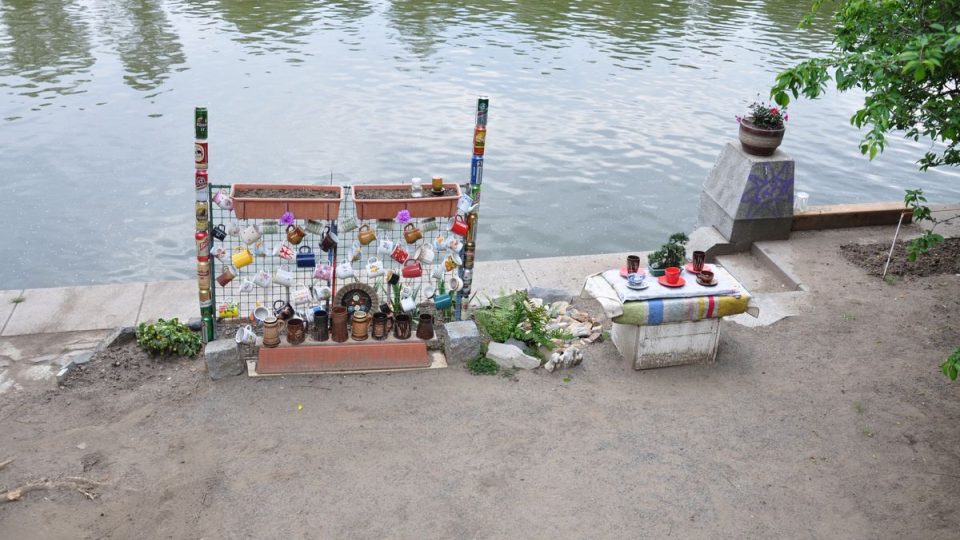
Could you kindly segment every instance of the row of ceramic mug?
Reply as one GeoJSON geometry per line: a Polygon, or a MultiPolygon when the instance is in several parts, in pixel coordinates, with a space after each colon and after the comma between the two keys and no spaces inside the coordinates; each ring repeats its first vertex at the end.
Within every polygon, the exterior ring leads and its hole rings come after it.
{"type": "MultiPolygon", "coordinates": [[[[281,225],[278,221],[269,220],[261,224],[232,221],[229,225],[219,224],[214,227],[212,233],[216,240],[225,241],[228,236],[237,237],[248,246],[257,243],[266,234],[279,234],[281,225]]],[[[338,244],[338,238],[329,225],[325,226],[321,221],[307,220],[304,226],[294,223],[288,224],[284,230],[288,243],[298,246],[305,238],[308,232],[322,237],[319,244],[322,251],[327,252],[338,244]]],[[[424,237],[424,234],[439,230],[439,226],[435,218],[427,218],[418,226],[413,223],[406,223],[403,228],[403,237],[407,243],[413,245],[424,237]]],[[[350,217],[341,222],[340,231],[345,233],[357,229],[357,238],[360,244],[367,245],[377,240],[377,231],[366,224],[358,225],[356,218],[350,217]]],[[[468,225],[462,216],[456,215],[448,227],[449,234],[465,237],[468,231],[468,225]]],[[[385,221],[392,226],[393,221],[385,221]]]]}

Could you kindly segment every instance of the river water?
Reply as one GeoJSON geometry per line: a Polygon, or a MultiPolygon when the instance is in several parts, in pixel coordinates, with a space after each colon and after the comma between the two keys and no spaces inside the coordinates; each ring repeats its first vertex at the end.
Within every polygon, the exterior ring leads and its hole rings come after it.
{"type": "MultiPolygon", "coordinates": [[[[0,227],[0,289],[124,281],[188,278],[194,276],[192,108],[200,104],[209,107],[212,182],[395,182],[437,174],[462,182],[469,178],[473,114],[477,95],[491,96],[478,252],[479,260],[653,249],[672,231],[689,231],[695,224],[699,187],[724,144],[736,136],[735,116],[771,85],[777,70],[829,48],[829,22],[825,17],[811,31],[795,29],[809,2],[790,0],[585,1],[491,0],[485,2],[401,0],[390,2],[294,0],[263,2],[235,0],[3,0],[0,4],[0,227]]],[[[797,159],[797,187],[811,193],[811,204],[901,199],[905,187],[924,186],[932,201],[960,201],[960,184],[956,171],[916,172],[915,162],[927,145],[897,140],[872,164],[858,153],[859,132],[847,123],[862,96],[832,93],[822,100],[792,105],[783,149],[797,159]]]]}

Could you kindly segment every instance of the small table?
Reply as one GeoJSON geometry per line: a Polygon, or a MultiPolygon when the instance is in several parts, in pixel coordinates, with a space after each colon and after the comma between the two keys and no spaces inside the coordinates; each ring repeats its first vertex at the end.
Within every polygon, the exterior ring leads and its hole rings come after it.
{"type": "Polygon", "coordinates": [[[714,287],[706,287],[696,284],[694,276],[685,270],[682,277],[689,283],[681,288],[669,288],[656,283],[656,278],[648,277],[653,282],[644,291],[631,291],[617,269],[589,276],[580,295],[596,298],[613,324],[610,336],[618,350],[637,370],[678,365],[713,362],[716,358],[721,318],[747,312],[756,317],[760,311],[751,302],[749,292],[728,272],[718,265],[711,265],[719,283],[714,287]]]}

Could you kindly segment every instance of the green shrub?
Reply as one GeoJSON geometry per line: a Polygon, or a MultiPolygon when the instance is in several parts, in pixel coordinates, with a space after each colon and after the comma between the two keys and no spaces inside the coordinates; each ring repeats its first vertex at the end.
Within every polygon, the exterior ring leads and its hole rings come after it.
{"type": "Polygon", "coordinates": [[[466,365],[472,374],[477,375],[494,375],[499,371],[500,367],[496,362],[484,356],[479,357],[467,362],[466,365]]]}
{"type": "Polygon", "coordinates": [[[136,333],[138,346],[153,355],[161,354],[188,357],[193,357],[200,351],[201,341],[198,335],[174,318],[168,321],[160,319],[154,324],[141,323],[138,327],[136,333]]]}
{"type": "Polygon", "coordinates": [[[511,295],[499,298],[485,308],[478,310],[474,313],[474,318],[480,329],[494,341],[501,343],[513,338],[535,346],[553,347],[551,337],[561,337],[567,334],[561,331],[547,332],[546,326],[550,319],[548,311],[545,306],[537,306],[530,302],[525,291],[518,291],[511,295]]]}

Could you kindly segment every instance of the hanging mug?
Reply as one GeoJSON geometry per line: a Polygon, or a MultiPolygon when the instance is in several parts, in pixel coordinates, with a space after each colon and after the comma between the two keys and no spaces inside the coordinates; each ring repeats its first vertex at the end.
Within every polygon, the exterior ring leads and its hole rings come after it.
{"type": "Polygon", "coordinates": [[[248,248],[238,246],[234,249],[234,253],[232,254],[231,259],[233,266],[238,269],[253,263],[253,255],[248,248]]]}
{"type": "Polygon", "coordinates": [[[274,220],[267,220],[262,223],[261,230],[262,234],[279,234],[279,225],[278,221],[274,220]]]}
{"type": "Polygon", "coordinates": [[[340,222],[340,232],[349,232],[356,229],[358,225],[356,218],[351,215],[340,222]]]}
{"type": "Polygon", "coordinates": [[[443,310],[451,307],[452,303],[452,294],[448,292],[447,293],[439,294],[435,295],[434,300],[434,305],[437,310],[443,310]]]}
{"type": "Polygon", "coordinates": [[[294,224],[289,224],[286,229],[286,235],[288,240],[291,244],[296,245],[300,244],[304,238],[306,234],[302,227],[298,225],[294,224]]]}
{"type": "Polygon", "coordinates": [[[234,201],[223,189],[213,195],[213,202],[223,209],[229,211],[234,209],[234,201]]]}
{"type": "Polygon", "coordinates": [[[222,246],[217,246],[210,249],[211,254],[219,260],[223,261],[228,252],[226,248],[222,246]]]}
{"type": "Polygon", "coordinates": [[[344,261],[337,265],[336,270],[337,277],[342,279],[351,278],[355,276],[355,272],[350,262],[348,261],[344,261]]]}
{"type": "Polygon", "coordinates": [[[473,199],[469,195],[463,194],[459,200],[457,208],[459,212],[465,214],[469,212],[473,205],[473,199]]]}
{"type": "Polygon", "coordinates": [[[323,225],[321,221],[310,219],[308,219],[304,227],[306,231],[312,234],[321,234],[323,229],[323,225]]]}
{"type": "Polygon", "coordinates": [[[213,229],[212,233],[215,239],[222,241],[226,240],[227,235],[225,227],[223,224],[219,224],[213,229]]]}
{"type": "Polygon", "coordinates": [[[240,226],[238,222],[234,221],[233,220],[227,228],[228,235],[236,237],[240,236],[240,226]]]}
{"type": "Polygon", "coordinates": [[[320,280],[329,281],[332,279],[333,271],[333,267],[328,264],[317,265],[313,274],[314,278],[320,280]]]}
{"type": "Polygon", "coordinates": [[[437,235],[434,240],[433,245],[436,251],[441,251],[446,249],[446,241],[445,237],[441,235],[437,235]]]}
{"type": "Polygon", "coordinates": [[[401,270],[401,273],[404,278],[418,278],[422,276],[422,267],[419,261],[412,259],[408,259],[404,264],[401,270]]]}
{"type": "Polygon", "coordinates": [[[365,224],[359,228],[357,237],[359,242],[363,245],[368,245],[372,242],[376,240],[376,232],[367,225],[365,224]]]}
{"type": "Polygon", "coordinates": [[[384,274],[381,261],[376,257],[370,257],[367,262],[366,269],[368,276],[373,277],[378,277],[384,274]]]}
{"type": "Polygon", "coordinates": [[[432,218],[426,218],[421,221],[421,229],[424,233],[436,231],[438,230],[438,226],[436,218],[430,217],[432,218]]]}
{"type": "Polygon", "coordinates": [[[332,288],[328,286],[315,285],[313,288],[313,295],[317,300],[322,301],[329,300],[332,296],[332,288]]]}
{"type": "Polygon", "coordinates": [[[323,236],[319,244],[320,249],[324,252],[328,252],[336,247],[338,240],[337,236],[331,231],[329,226],[324,228],[320,234],[323,236]]]}
{"type": "Polygon", "coordinates": [[[403,235],[405,239],[408,244],[414,244],[423,237],[421,230],[412,223],[407,223],[404,228],[403,235]]]}
{"type": "Polygon", "coordinates": [[[449,228],[452,233],[462,237],[466,236],[468,231],[468,227],[462,216],[458,215],[454,217],[454,219],[449,228]]]}
{"type": "Polygon", "coordinates": [[[304,285],[300,283],[293,292],[292,296],[294,300],[294,304],[299,305],[303,305],[309,303],[312,299],[312,295],[310,290],[304,285]]]}
{"type": "Polygon", "coordinates": [[[291,304],[283,300],[276,300],[274,303],[274,312],[277,318],[285,321],[289,319],[295,315],[295,311],[291,304]]]}
{"type": "Polygon", "coordinates": [[[265,246],[262,241],[257,241],[254,245],[252,250],[255,256],[260,257],[266,257],[268,253],[272,251],[269,247],[265,246]]]}
{"type": "Polygon", "coordinates": [[[264,271],[260,271],[254,276],[253,281],[254,284],[262,288],[266,288],[270,286],[272,282],[272,278],[268,272],[264,271]]]}
{"type": "Polygon", "coordinates": [[[379,230],[390,231],[394,230],[395,222],[391,219],[378,219],[376,227],[379,230]]]}
{"type": "Polygon", "coordinates": [[[428,244],[422,244],[417,250],[414,255],[414,258],[424,264],[432,264],[435,259],[435,252],[432,246],[428,244]]]}
{"type": "Polygon", "coordinates": [[[451,272],[459,266],[458,262],[454,258],[455,255],[459,258],[459,256],[455,254],[451,254],[451,255],[446,258],[443,263],[443,267],[444,267],[446,271],[451,272]]]}
{"type": "Polygon", "coordinates": [[[425,299],[429,299],[433,298],[436,293],[436,288],[432,285],[425,285],[422,290],[421,294],[425,299]]]}
{"type": "Polygon", "coordinates": [[[292,247],[286,242],[282,242],[278,244],[274,250],[274,254],[282,259],[287,260],[295,260],[295,254],[292,247]]]}
{"type": "Polygon", "coordinates": [[[282,265],[278,268],[277,268],[273,277],[273,281],[277,284],[289,287],[293,285],[294,279],[294,273],[286,265],[282,265]]]}
{"type": "Polygon", "coordinates": [[[462,250],[463,245],[462,241],[458,238],[454,236],[450,236],[444,243],[445,249],[453,253],[458,253],[462,250]]]}
{"type": "Polygon", "coordinates": [[[401,247],[398,242],[390,254],[390,255],[394,260],[401,264],[405,263],[409,257],[409,253],[401,247]]]}
{"type": "Polygon", "coordinates": [[[404,312],[409,313],[415,311],[417,306],[415,300],[411,297],[407,297],[402,299],[401,300],[401,307],[404,312]]]}
{"type": "Polygon", "coordinates": [[[244,293],[248,293],[254,290],[255,284],[251,280],[247,279],[243,279],[239,288],[240,292],[244,293]]]}
{"type": "Polygon", "coordinates": [[[235,337],[236,344],[255,345],[257,338],[256,334],[253,330],[251,325],[245,325],[238,328],[235,337]]]}
{"type": "Polygon", "coordinates": [[[377,254],[387,256],[391,254],[393,250],[395,245],[392,241],[385,239],[379,241],[377,249],[377,254]]]}
{"type": "Polygon", "coordinates": [[[458,275],[454,275],[449,278],[448,283],[448,287],[451,292],[455,292],[460,290],[463,286],[463,281],[458,275]]]}
{"type": "Polygon", "coordinates": [[[431,278],[438,280],[443,279],[445,273],[445,269],[444,265],[437,265],[432,268],[431,273],[431,278]]]}
{"type": "Polygon", "coordinates": [[[352,247],[350,251],[349,260],[351,262],[355,262],[360,260],[362,256],[362,247],[358,241],[354,241],[352,247]]]}
{"type": "Polygon", "coordinates": [[[267,318],[271,316],[271,312],[268,308],[261,305],[259,305],[251,312],[252,321],[258,324],[262,324],[267,318]]]}
{"type": "Polygon", "coordinates": [[[230,266],[226,266],[221,273],[215,280],[222,286],[226,286],[236,277],[238,272],[230,266]]]}
{"type": "Polygon", "coordinates": [[[296,266],[299,268],[311,268],[316,266],[315,256],[312,250],[309,246],[301,246],[296,256],[296,266]]]}
{"type": "Polygon", "coordinates": [[[246,227],[240,232],[240,237],[243,242],[248,245],[254,244],[256,242],[260,239],[262,235],[259,229],[256,224],[251,224],[246,227]]]}
{"type": "Polygon", "coordinates": [[[234,318],[239,316],[239,308],[238,303],[234,302],[232,298],[227,298],[227,300],[223,303],[218,306],[218,316],[221,318],[234,318]]]}

